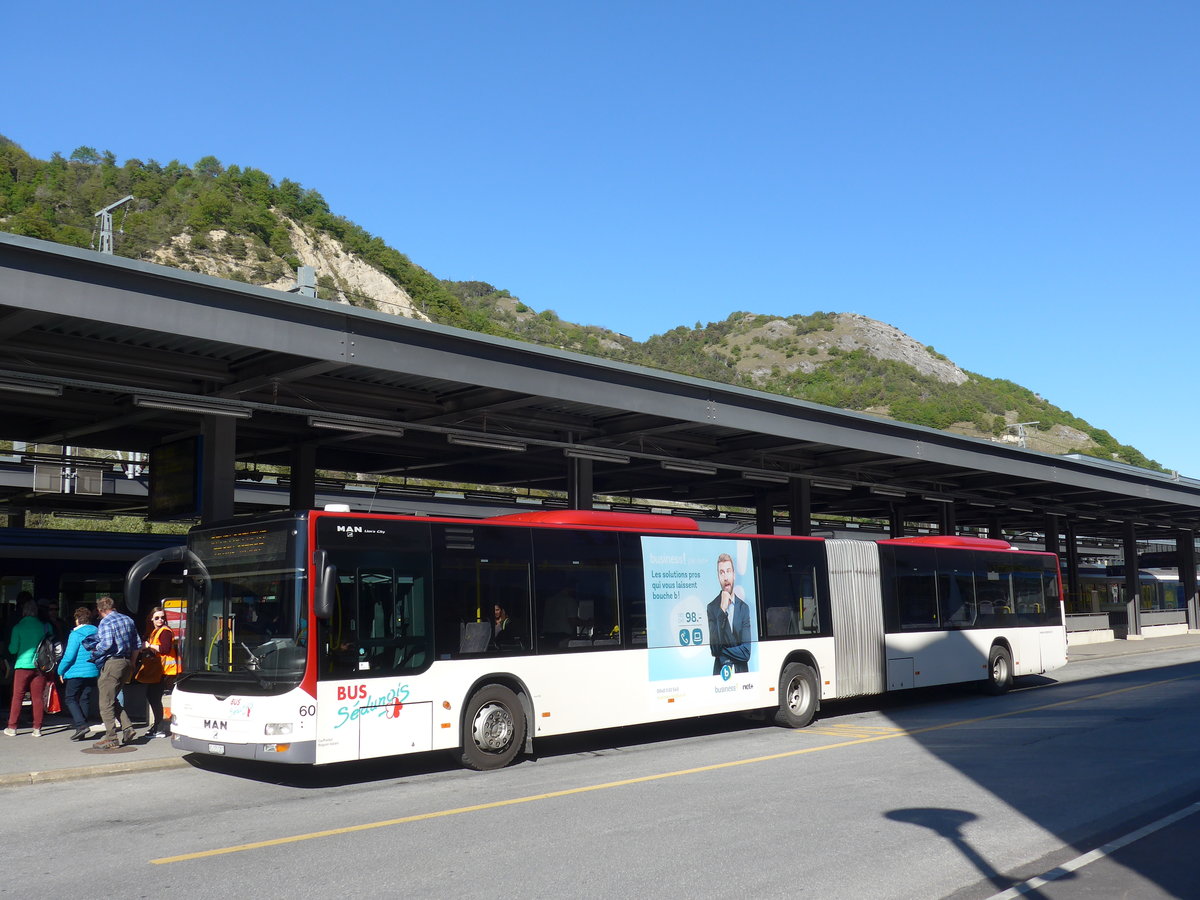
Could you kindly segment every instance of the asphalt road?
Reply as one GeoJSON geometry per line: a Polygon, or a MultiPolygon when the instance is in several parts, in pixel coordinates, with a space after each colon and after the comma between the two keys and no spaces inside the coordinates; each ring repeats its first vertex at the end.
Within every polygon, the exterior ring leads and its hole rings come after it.
{"type": "Polygon", "coordinates": [[[411,896],[638,897],[990,898],[995,897],[1192,897],[1189,853],[1168,852],[1176,838],[1197,838],[1199,816],[1160,823],[1199,800],[1200,651],[1185,650],[1080,662],[998,699],[961,687],[827,706],[811,728],[791,732],[739,717],[606,732],[538,743],[539,758],[493,773],[464,772],[440,755],[300,771],[205,759],[191,768],[0,790],[5,816],[0,832],[8,856],[0,883],[1,894],[221,897],[411,896]],[[1162,827],[1119,847],[1132,832],[1146,825],[1162,827]],[[1060,875],[1049,882],[1025,882],[1048,873],[1060,875]]]}

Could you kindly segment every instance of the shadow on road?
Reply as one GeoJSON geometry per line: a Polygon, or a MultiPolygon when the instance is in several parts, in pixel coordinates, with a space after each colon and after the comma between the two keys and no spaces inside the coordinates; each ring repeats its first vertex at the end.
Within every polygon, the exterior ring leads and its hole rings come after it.
{"type": "MultiPolygon", "coordinates": [[[[196,769],[286,787],[317,789],[381,782],[443,772],[463,771],[456,752],[448,751],[433,752],[319,766],[292,766],[195,754],[185,755],[185,760],[196,769]]],[[[768,727],[765,718],[758,714],[730,714],[666,723],[657,723],[538,739],[535,743],[535,755],[525,760],[525,764],[542,759],[579,755],[616,753],[628,748],[768,727]]],[[[487,773],[465,772],[476,777],[487,777],[487,773]]]]}
{"type": "MultiPolygon", "coordinates": [[[[927,828],[946,840],[979,872],[980,882],[959,892],[964,896],[981,896],[1006,889],[1178,808],[1183,796],[1200,796],[1200,772],[1180,762],[1190,753],[1183,727],[1193,728],[1195,690],[1187,685],[1200,677],[1200,662],[1144,668],[1069,681],[1040,676],[1020,678],[1012,692],[982,704],[976,685],[929,688],[824,704],[817,723],[834,726],[863,712],[885,715],[903,737],[968,777],[1030,821],[1056,837],[1066,849],[1048,845],[1046,857],[1015,872],[1001,872],[968,837],[985,825],[976,811],[933,807],[897,809],[885,814],[894,825],[927,828]],[[1174,681],[1180,688],[1150,701],[1149,685],[1174,681]],[[1103,802],[1095,803],[1098,784],[1103,786],[1103,802]]],[[[446,775],[485,779],[489,774],[463,771],[452,753],[438,752],[316,767],[293,767],[201,756],[186,757],[196,769],[304,791],[446,775]]],[[[536,740],[536,756],[519,764],[578,755],[609,755],[655,744],[776,727],[761,715],[725,715],[635,726],[536,740]]],[[[1170,891],[1176,887],[1169,873],[1146,871],[1138,874],[1170,891]]],[[[1045,897],[1033,890],[1023,897],[1045,897]]]]}

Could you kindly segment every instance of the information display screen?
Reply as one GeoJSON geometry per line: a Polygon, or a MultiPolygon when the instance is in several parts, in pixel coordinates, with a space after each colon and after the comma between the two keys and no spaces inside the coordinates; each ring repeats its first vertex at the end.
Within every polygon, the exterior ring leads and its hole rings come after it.
{"type": "Polygon", "coordinates": [[[191,518],[199,515],[201,495],[201,436],[194,436],[158,446],[149,452],[149,519],[163,519],[191,518]]]}

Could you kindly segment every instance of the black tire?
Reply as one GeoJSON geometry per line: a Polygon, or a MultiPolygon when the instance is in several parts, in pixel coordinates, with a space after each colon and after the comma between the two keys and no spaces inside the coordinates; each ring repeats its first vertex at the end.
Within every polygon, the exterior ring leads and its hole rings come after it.
{"type": "Polygon", "coordinates": [[[483,687],[472,696],[466,708],[463,723],[463,743],[461,759],[463,766],[477,770],[488,770],[501,768],[510,764],[524,746],[527,728],[524,710],[518,697],[507,687],[492,684],[483,687]]]}
{"type": "Polygon", "coordinates": [[[986,692],[993,695],[1000,695],[1006,693],[1013,685],[1013,666],[1010,652],[1004,647],[1000,645],[993,645],[989,654],[988,667],[988,674],[985,684],[986,692]]]}
{"type": "Polygon", "coordinates": [[[779,686],[779,707],[775,714],[775,723],[783,727],[792,728],[801,728],[807,726],[814,718],[818,702],[818,684],[816,674],[810,666],[799,663],[791,663],[784,668],[781,674],[779,686]]]}

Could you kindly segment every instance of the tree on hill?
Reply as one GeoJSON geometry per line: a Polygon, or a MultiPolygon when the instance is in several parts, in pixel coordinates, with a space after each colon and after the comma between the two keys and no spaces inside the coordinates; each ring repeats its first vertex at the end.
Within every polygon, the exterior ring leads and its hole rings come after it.
{"type": "Polygon", "coordinates": [[[460,300],[433,275],[349,220],[333,215],[321,194],[287,178],[277,183],[261,170],[224,165],[215,156],[202,157],[191,168],[175,160],[165,165],[132,159],[118,166],[112,153],[79,146],[67,160],[58,155],[46,162],[33,159],[13,141],[0,138],[0,227],[9,232],[79,246],[90,245],[95,211],[127,193],[137,198],[121,221],[123,232],[113,249],[119,255],[145,259],[180,234],[191,234],[195,250],[209,250],[206,234],[219,229],[252,240],[293,268],[298,262],[290,242],[287,218],[333,237],[397,283],[428,316],[447,324],[470,327],[482,324],[467,314],[460,300]]]}
{"type": "MultiPolygon", "coordinates": [[[[567,322],[550,309],[534,311],[508,292],[483,281],[443,281],[347,218],[335,215],[321,194],[287,178],[278,181],[259,169],[224,164],[212,155],[191,164],[130,159],[119,165],[113,153],[82,145],[65,158],[56,152],[48,161],[34,159],[13,141],[0,135],[0,230],[84,248],[92,244],[96,211],[129,194],[136,199],[119,213],[121,230],[113,250],[125,257],[155,259],[167,249],[176,265],[197,267],[196,258],[213,253],[242,263],[231,277],[267,284],[277,280],[299,264],[291,223],[338,241],[347,252],[368,263],[408,293],[416,307],[436,322],[657,368],[724,383],[764,389],[826,405],[854,410],[885,409],[896,419],[940,429],[971,422],[981,435],[1000,436],[1014,413],[1020,421],[1039,421],[1045,429],[1061,424],[1089,437],[1084,452],[1149,468],[1161,468],[1129,446],[1011,382],[968,373],[966,384],[948,384],[894,360],[880,359],[863,350],[846,352],[820,335],[839,327],[837,314],[821,312],[780,317],[738,311],[719,322],[678,327],[640,343],[602,327],[567,322]],[[805,366],[793,362],[803,354],[805,366]]],[[[321,296],[332,296],[336,287],[328,276],[321,276],[321,296]]],[[[352,296],[351,301],[371,308],[374,298],[352,296]]],[[[927,347],[932,358],[946,359],[927,347]]]]}

